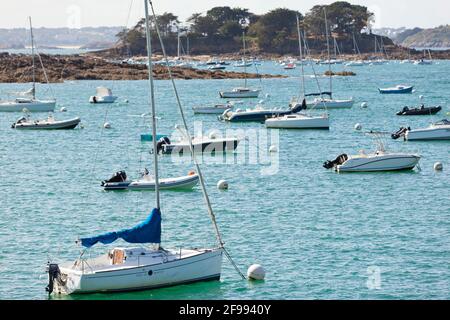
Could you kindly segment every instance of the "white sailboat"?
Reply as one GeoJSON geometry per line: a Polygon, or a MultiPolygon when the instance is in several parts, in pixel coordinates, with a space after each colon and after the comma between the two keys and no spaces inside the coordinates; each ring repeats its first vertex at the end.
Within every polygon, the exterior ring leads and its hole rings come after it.
{"type": "MultiPolygon", "coordinates": [[[[31,17],[29,17],[31,40],[32,62],[32,79],[33,83],[31,89],[25,92],[18,94],[24,97],[19,97],[13,100],[0,101],[0,112],[21,112],[25,109],[30,112],[51,112],[55,110],[56,100],[53,99],[49,100],[42,100],[36,99],[36,95],[35,56],[35,52],[33,32],[32,26],[31,17]]],[[[44,67],[41,60],[42,69],[44,67]]]]}
{"type": "MultiPolygon", "coordinates": [[[[354,104],[353,98],[347,99],[342,99],[338,100],[333,98],[333,84],[332,86],[333,79],[332,72],[331,63],[329,63],[329,92],[325,93],[318,94],[316,95],[320,95],[320,98],[315,98],[314,100],[307,102],[308,108],[312,108],[311,107],[319,109],[325,108],[326,109],[335,109],[352,108],[354,104]],[[330,98],[324,98],[323,95],[328,95],[330,98]]],[[[327,47],[328,57],[328,61],[330,61],[330,52],[329,35],[327,15],[324,7],[325,20],[326,30],[327,47]]]]}
{"type": "Polygon", "coordinates": [[[245,59],[245,52],[246,48],[245,43],[245,33],[243,33],[243,56],[242,63],[237,66],[241,67],[240,66],[244,67],[245,78],[244,83],[244,87],[241,87],[235,88],[229,91],[220,91],[219,94],[221,98],[257,98],[259,95],[261,91],[260,89],[252,89],[247,87],[247,67],[248,65],[245,59]]]}
{"type": "MultiPolygon", "coordinates": [[[[83,247],[89,248],[98,243],[109,244],[120,238],[129,243],[141,244],[153,244],[152,248],[135,247],[129,248],[117,247],[96,258],[83,258],[84,253],[74,262],[60,265],[56,264],[48,264],[49,282],[47,291],[62,294],[143,290],[209,280],[219,280],[221,275],[223,253],[231,260],[225,248],[218,229],[199,166],[192,152],[207,208],[215,230],[218,243],[218,247],[201,249],[182,249],[166,250],[161,247],[161,220],[159,182],[158,155],[154,152],[154,173],[156,206],[146,220],[133,228],[104,234],[93,237],[83,238],[79,241],[83,247]]],[[[146,33],[149,63],[149,75],[150,97],[152,113],[152,133],[156,137],[156,122],[154,89],[152,72],[150,30],[148,7],[148,1],[145,0],[146,33]]],[[[177,98],[184,125],[187,132],[187,125],[181,105],[177,98]]],[[[169,74],[177,96],[176,88],[169,68],[169,74]]],[[[161,39],[159,29],[156,24],[157,35],[161,39]]],[[[189,138],[191,151],[193,150],[192,142],[189,138]]],[[[155,20],[155,14],[152,6],[152,15],[155,20]]],[[[156,142],[154,138],[153,146],[156,150],[156,142]]],[[[164,46],[162,45],[164,56],[166,56],[164,46]]]]}
{"type": "MultiPolygon", "coordinates": [[[[301,129],[329,129],[329,117],[327,113],[323,114],[324,115],[315,116],[300,112],[300,113],[289,114],[285,115],[268,118],[265,122],[266,128],[301,129]]],[[[297,22],[298,39],[299,43],[300,61],[303,61],[303,52],[301,35],[298,15],[296,18],[297,22]]],[[[302,63],[301,67],[302,79],[302,85],[303,101],[305,101],[305,82],[304,67],[302,63]]]]}
{"type": "MultiPolygon", "coordinates": [[[[355,59],[345,64],[346,66],[361,67],[366,65],[366,64],[363,60],[359,59],[355,59]]],[[[358,46],[354,33],[353,35],[354,53],[358,55],[359,58],[361,54],[361,53],[358,46]]]]}

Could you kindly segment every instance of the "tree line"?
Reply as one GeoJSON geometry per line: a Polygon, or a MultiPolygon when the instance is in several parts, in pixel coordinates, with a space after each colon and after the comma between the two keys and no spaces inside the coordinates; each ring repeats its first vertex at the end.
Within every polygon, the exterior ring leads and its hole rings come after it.
{"type": "MultiPolygon", "coordinates": [[[[374,14],[364,6],[354,5],[344,1],[339,1],[329,5],[316,5],[305,14],[285,8],[278,8],[261,15],[254,14],[245,8],[222,6],[212,8],[203,13],[193,13],[183,25],[177,16],[171,13],[167,12],[157,16],[156,20],[165,44],[168,54],[176,54],[178,45],[178,38],[181,34],[183,52],[193,54],[230,53],[242,50],[242,38],[244,32],[251,51],[258,53],[267,53],[288,54],[298,52],[297,25],[295,19],[299,18],[301,30],[307,35],[310,48],[319,51],[325,48],[326,35],[325,12],[329,32],[341,45],[340,51],[350,53],[354,51],[353,36],[357,39],[359,47],[361,51],[372,49],[371,26],[374,20],[374,14]]],[[[120,47],[127,49],[129,54],[141,54],[145,52],[145,19],[141,19],[133,28],[121,31],[118,35],[120,47]]],[[[155,50],[160,50],[158,42],[153,35],[155,50]]]]}

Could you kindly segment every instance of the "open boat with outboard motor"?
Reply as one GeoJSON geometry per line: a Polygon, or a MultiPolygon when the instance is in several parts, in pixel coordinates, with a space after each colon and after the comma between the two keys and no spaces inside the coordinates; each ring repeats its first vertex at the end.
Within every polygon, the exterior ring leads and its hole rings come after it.
{"type": "Polygon", "coordinates": [[[32,120],[29,115],[20,118],[10,126],[15,129],[28,130],[62,130],[73,129],[78,126],[81,121],[82,120],[78,117],[72,119],[60,120],[55,120],[51,113],[46,119],[40,120],[32,120]]]}
{"type": "Polygon", "coordinates": [[[426,107],[422,104],[423,105],[417,108],[410,108],[406,106],[400,111],[396,113],[396,115],[403,116],[425,115],[434,115],[441,111],[442,110],[441,106],[431,107],[426,107]]]}
{"type": "Polygon", "coordinates": [[[104,87],[97,87],[96,90],[96,94],[95,96],[91,96],[89,100],[90,103],[98,104],[109,103],[114,103],[118,98],[119,97],[113,95],[111,89],[104,87]]]}
{"type": "Polygon", "coordinates": [[[333,169],[338,172],[368,172],[393,171],[412,170],[418,164],[421,157],[416,154],[387,152],[384,145],[382,138],[386,133],[376,132],[369,132],[368,134],[375,136],[375,143],[377,147],[374,153],[366,153],[362,151],[357,155],[340,154],[335,160],[325,162],[323,166],[327,169],[333,169]]]}
{"type": "Polygon", "coordinates": [[[425,128],[416,129],[412,130],[409,126],[408,128],[402,127],[396,132],[391,135],[392,139],[397,139],[404,136],[404,140],[412,141],[415,140],[450,140],[450,120],[444,119],[430,125],[429,127],[425,128]]]}

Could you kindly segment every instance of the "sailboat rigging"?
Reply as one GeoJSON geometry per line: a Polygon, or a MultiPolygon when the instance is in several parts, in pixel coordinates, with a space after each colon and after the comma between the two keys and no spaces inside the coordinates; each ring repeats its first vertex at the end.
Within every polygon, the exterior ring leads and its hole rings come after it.
{"type": "MultiPolygon", "coordinates": [[[[206,189],[203,176],[195,156],[192,141],[188,134],[188,139],[192,157],[198,173],[204,198],[207,205],[207,209],[213,224],[218,244],[216,248],[196,249],[180,249],[166,250],[161,247],[161,205],[159,182],[158,154],[154,151],[155,197],[155,207],[145,221],[132,228],[81,239],[79,243],[87,249],[98,243],[109,244],[121,238],[129,243],[148,244],[153,243],[155,248],[116,248],[101,256],[93,259],[84,259],[82,254],[75,262],[62,265],[54,264],[48,264],[49,283],[46,290],[50,293],[54,292],[63,294],[80,293],[128,291],[150,289],[209,280],[219,280],[221,275],[222,261],[222,255],[225,254],[241,276],[245,278],[234,263],[225,248],[206,189]]],[[[150,33],[149,8],[150,3],[153,19],[156,19],[152,2],[145,0],[145,11],[147,54],[149,59],[148,68],[150,93],[149,97],[151,109],[152,127],[153,136],[156,136],[156,121],[155,90],[152,71],[152,55],[150,33]]],[[[187,124],[172,74],[168,65],[168,71],[178,104],[185,129],[188,129],[187,124]]],[[[155,22],[155,28],[159,38],[165,59],[167,58],[158,27],[155,22]]],[[[156,139],[153,139],[153,145],[156,149],[156,139]]]]}

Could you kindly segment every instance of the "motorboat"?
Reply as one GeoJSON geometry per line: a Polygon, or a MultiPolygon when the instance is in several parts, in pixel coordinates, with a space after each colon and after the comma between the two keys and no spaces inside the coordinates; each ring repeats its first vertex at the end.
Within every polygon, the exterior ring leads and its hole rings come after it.
{"type": "Polygon", "coordinates": [[[428,127],[419,129],[412,130],[408,127],[409,128],[402,127],[396,132],[391,135],[392,139],[397,139],[404,136],[404,139],[409,141],[418,140],[450,140],[450,121],[446,119],[442,120],[432,124],[428,127]]]}
{"type": "Polygon", "coordinates": [[[269,118],[264,122],[267,128],[292,129],[329,129],[329,118],[327,114],[317,116],[313,116],[299,113],[300,114],[293,114],[276,117],[269,118]]]}
{"type": "Polygon", "coordinates": [[[117,99],[118,97],[113,95],[111,89],[104,87],[97,87],[96,90],[96,94],[95,96],[91,96],[89,100],[90,103],[114,103],[117,99]]]}
{"type": "MultiPolygon", "coordinates": [[[[32,88],[24,92],[17,93],[18,97],[13,100],[0,101],[0,112],[21,112],[25,110],[28,112],[53,112],[55,108],[56,103],[55,99],[40,100],[36,98],[36,76],[35,55],[35,51],[33,31],[31,17],[29,17],[30,30],[31,36],[32,66],[32,88]]],[[[41,63],[41,67],[45,70],[41,60],[39,60],[41,63]]]]}
{"type": "Polygon", "coordinates": [[[125,171],[117,171],[111,178],[107,180],[102,181],[101,185],[104,189],[105,190],[124,190],[128,189],[128,185],[132,182],[128,180],[127,179],[127,175],[125,171]]]}
{"type": "Polygon", "coordinates": [[[410,108],[406,106],[400,111],[396,113],[396,114],[400,116],[425,115],[434,115],[441,111],[442,110],[441,106],[431,107],[425,107],[423,104],[421,107],[417,108],[410,108]]]}
{"type": "MultiPolygon", "coordinates": [[[[232,137],[233,138],[223,138],[211,136],[212,137],[196,137],[192,138],[192,144],[194,153],[201,153],[212,154],[228,152],[233,152],[237,148],[239,143],[241,139],[232,137]]],[[[176,154],[183,155],[190,154],[190,146],[188,141],[184,138],[177,141],[171,141],[168,137],[164,137],[157,142],[156,151],[157,154],[176,154]]]]}
{"type": "Polygon", "coordinates": [[[288,115],[297,113],[307,108],[305,99],[302,104],[297,104],[294,106],[290,106],[288,110],[278,109],[264,109],[261,105],[257,105],[254,109],[240,110],[242,109],[236,109],[236,111],[226,110],[220,117],[219,115],[219,120],[227,121],[232,122],[264,122],[266,119],[276,117],[288,115]]]}
{"type": "Polygon", "coordinates": [[[214,65],[211,65],[207,68],[210,70],[225,70],[226,68],[226,66],[218,64],[214,65]]]}
{"type": "Polygon", "coordinates": [[[81,121],[79,117],[73,118],[74,119],[60,120],[58,121],[54,119],[53,115],[49,115],[47,119],[39,120],[33,120],[28,116],[24,116],[20,118],[14,123],[10,126],[15,129],[28,130],[56,130],[73,129],[78,126],[81,121]]]}
{"type": "Polygon", "coordinates": [[[233,105],[226,103],[228,104],[216,104],[213,106],[197,106],[192,108],[195,115],[196,114],[221,114],[226,110],[233,108],[233,105]]]}
{"type": "MultiPolygon", "coordinates": [[[[185,176],[170,178],[163,178],[159,179],[159,186],[161,190],[176,190],[191,189],[197,185],[199,181],[199,176],[194,172],[190,172],[189,175],[185,176]]],[[[133,181],[128,185],[128,190],[132,190],[139,191],[146,190],[155,191],[155,178],[151,175],[146,170],[141,179],[133,181]]]]}
{"type": "Polygon", "coordinates": [[[338,172],[369,172],[390,171],[413,170],[419,162],[421,157],[416,154],[387,152],[381,139],[381,134],[372,132],[369,134],[374,134],[378,136],[376,140],[377,148],[375,152],[371,153],[366,153],[362,151],[357,155],[340,154],[335,160],[325,162],[323,166],[327,169],[333,169],[338,172]]]}
{"type": "Polygon", "coordinates": [[[414,61],[414,65],[432,65],[433,63],[433,61],[431,60],[427,60],[422,59],[414,61]]]}
{"type": "Polygon", "coordinates": [[[389,88],[385,88],[383,89],[379,88],[379,92],[382,94],[405,94],[412,93],[414,86],[398,85],[397,86],[389,88]]]}
{"type": "MultiPolygon", "coordinates": [[[[144,221],[130,228],[78,239],[77,243],[84,248],[76,261],[61,264],[49,262],[47,267],[48,279],[48,284],[46,289],[49,294],[69,294],[102,292],[103,293],[126,291],[146,290],[204,281],[217,281],[221,278],[222,260],[223,255],[232,260],[224,245],[209,198],[198,162],[193,157],[206,205],[216,237],[217,245],[211,248],[175,249],[164,249],[161,244],[162,225],[160,198],[158,156],[155,151],[153,155],[155,171],[155,207],[144,221]],[[116,247],[97,257],[90,258],[85,252],[97,244],[110,244],[120,239],[135,246],[129,247],[116,247]]],[[[153,82],[150,30],[150,19],[148,5],[152,6],[152,13],[154,11],[152,2],[144,0],[145,19],[149,76],[149,82],[153,82]]],[[[152,127],[152,134],[156,137],[156,129],[154,87],[150,86],[151,93],[152,127]]],[[[183,203],[175,203],[172,207],[187,210],[183,203]]],[[[187,124],[182,110],[182,106],[178,104],[183,119],[183,123],[187,124]]],[[[156,139],[153,144],[156,149],[156,139]]],[[[189,130],[185,124],[184,129],[189,130]]],[[[125,219],[131,219],[129,215],[125,219]]]]}

